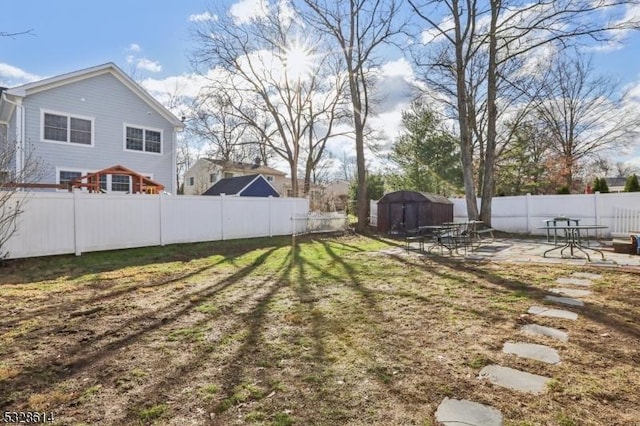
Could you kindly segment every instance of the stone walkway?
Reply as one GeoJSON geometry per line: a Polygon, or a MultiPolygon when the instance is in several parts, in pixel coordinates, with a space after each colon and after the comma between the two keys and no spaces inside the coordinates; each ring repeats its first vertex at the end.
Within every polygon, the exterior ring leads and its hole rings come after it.
{"type": "MultiPolygon", "coordinates": [[[[550,341],[549,345],[540,345],[521,342],[517,335],[513,340],[504,343],[503,352],[519,357],[536,360],[549,365],[548,375],[541,376],[499,365],[488,365],[480,370],[478,380],[486,380],[494,385],[510,389],[515,392],[538,394],[546,392],[546,385],[553,377],[553,365],[561,362],[561,354],[551,346],[553,341],[568,342],[570,333],[554,328],[540,325],[535,323],[523,325],[520,329],[523,336],[536,335],[545,337],[550,341]]],[[[544,252],[553,246],[543,240],[529,239],[496,240],[464,255],[453,257],[463,260],[485,260],[516,263],[559,264],[596,267],[636,269],[640,271],[640,256],[615,253],[605,249],[605,260],[601,260],[599,256],[591,256],[591,263],[585,258],[560,257],[556,251],[547,258],[543,257],[544,252]]],[[[600,274],[584,272],[574,272],[571,276],[558,278],[556,282],[557,287],[549,290],[550,294],[545,296],[545,300],[557,306],[531,306],[526,312],[534,317],[551,317],[565,321],[569,324],[580,316],[573,310],[580,310],[586,303],[581,299],[591,295],[590,287],[594,281],[601,278],[600,274]]],[[[503,424],[503,417],[501,412],[495,408],[472,401],[444,398],[435,413],[435,417],[438,424],[449,426],[473,425],[478,426],[497,426],[503,424]]],[[[396,248],[385,251],[396,254],[407,252],[404,248],[396,248]]],[[[593,241],[592,246],[600,249],[604,247],[593,241]]]]}
{"type": "MultiPolygon", "coordinates": [[[[552,317],[570,321],[578,320],[577,312],[565,310],[562,306],[580,309],[585,303],[579,298],[588,296],[592,293],[588,289],[593,281],[601,278],[599,274],[585,273],[575,273],[568,277],[559,278],[556,283],[564,287],[553,288],[550,292],[559,296],[548,295],[545,300],[559,305],[558,309],[545,306],[531,306],[527,312],[535,317],[552,317]]],[[[472,401],[462,400],[453,400],[445,398],[439,406],[435,414],[436,422],[444,426],[464,425],[487,426],[499,426],[503,424],[503,414],[495,408],[472,401]]],[[[506,388],[516,392],[534,394],[541,394],[546,391],[547,385],[553,378],[553,369],[549,367],[547,375],[542,376],[500,365],[487,365],[479,371],[478,379],[487,380],[494,385],[506,388]]],[[[517,335],[513,340],[504,343],[503,352],[519,357],[538,361],[551,366],[561,362],[561,354],[553,346],[521,342],[517,335]]],[[[524,325],[519,329],[525,335],[539,335],[553,340],[567,342],[570,334],[561,330],[533,323],[524,325]]]]}

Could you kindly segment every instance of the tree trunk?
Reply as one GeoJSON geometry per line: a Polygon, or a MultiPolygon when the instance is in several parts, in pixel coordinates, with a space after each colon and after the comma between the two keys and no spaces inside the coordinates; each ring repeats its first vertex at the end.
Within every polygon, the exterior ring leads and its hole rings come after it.
{"type": "Polygon", "coordinates": [[[367,215],[368,211],[368,200],[366,176],[364,149],[364,130],[361,121],[359,111],[354,113],[355,128],[356,150],[357,173],[358,185],[357,210],[357,215],[358,221],[356,225],[356,231],[360,233],[364,232],[367,229],[368,219],[367,215]]]}
{"type": "Polygon", "coordinates": [[[355,134],[356,160],[357,172],[357,217],[356,232],[363,233],[367,229],[368,219],[368,201],[364,147],[364,126],[362,118],[362,104],[361,95],[357,81],[358,77],[356,71],[349,67],[349,84],[350,92],[353,108],[353,119],[355,134]]]}
{"type": "Polygon", "coordinates": [[[460,17],[458,14],[457,2],[455,2],[454,13],[454,18],[457,22],[455,29],[456,45],[455,43],[456,59],[456,82],[458,113],[458,119],[460,130],[461,159],[463,171],[463,177],[467,210],[468,220],[476,220],[478,215],[475,186],[474,182],[473,151],[469,122],[465,76],[466,71],[464,57],[462,36],[460,28],[460,17]]]}
{"type": "Polygon", "coordinates": [[[310,190],[311,176],[313,169],[313,161],[312,161],[309,156],[306,161],[305,168],[304,184],[303,188],[303,192],[305,196],[308,195],[310,190]]]}
{"type": "Polygon", "coordinates": [[[297,168],[297,158],[296,160],[289,163],[290,167],[291,177],[291,185],[292,197],[298,197],[298,193],[299,189],[298,187],[297,168]]]}
{"type": "Polygon", "coordinates": [[[487,84],[487,135],[484,160],[482,191],[480,218],[486,226],[491,226],[492,204],[492,200],[495,182],[494,175],[496,143],[497,131],[496,132],[497,118],[497,109],[496,105],[497,87],[497,40],[496,31],[497,21],[501,7],[501,0],[491,0],[491,18],[489,38],[489,50],[487,84]]]}

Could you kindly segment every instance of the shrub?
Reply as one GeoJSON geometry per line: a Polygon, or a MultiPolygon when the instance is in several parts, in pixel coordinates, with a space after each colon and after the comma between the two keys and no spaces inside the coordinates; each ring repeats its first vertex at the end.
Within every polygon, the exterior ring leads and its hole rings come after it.
{"type": "Polygon", "coordinates": [[[627,192],[640,192],[640,184],[638,180],[638,178],[636,174],[632,174],[634,175],[628,177],[625,186],[624,191],[627,192]]]}

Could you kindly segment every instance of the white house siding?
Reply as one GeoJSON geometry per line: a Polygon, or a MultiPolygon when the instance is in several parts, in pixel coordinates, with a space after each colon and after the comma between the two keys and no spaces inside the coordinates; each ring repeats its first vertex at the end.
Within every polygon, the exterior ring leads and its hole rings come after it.
{"type": "Polygon", "coordinates": [[[95,171],[118,164],[141,173],[150,174],[154,180],[164,185],[168,191],[175,192],[175,181],[173,161],[174,134],[172,125],[139,97],[130,90],[111,74],[104,74],[61,86],[27,96],[24,100],[26,135],[27,144],[33,147],[37,156],[44,160],[46,171],[42,183],[56,183],[56,168],[83,171],[95,171]],[[71,143],[54,143],[41,140],[41,109],[84,117],[92,117],[94,121],[94,145],[90,147],[71,143]],[[124,139],[125,135],[124,124],[162,130],[162,154],[126,151],[124,139]]]}

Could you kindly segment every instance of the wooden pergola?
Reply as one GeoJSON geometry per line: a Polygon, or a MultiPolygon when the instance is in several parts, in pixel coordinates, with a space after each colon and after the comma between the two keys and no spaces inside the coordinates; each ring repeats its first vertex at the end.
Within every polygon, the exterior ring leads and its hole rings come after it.
{"type": "Polygon", "coordinates": [[[6,183],[1,186],[11,188],[49,189],[68,189],[70,193],[75,188],[86,188],[90,192],[101,192],[100,181],[102,176],[111,175],[130,176],[132,185],[130,192],[133,193],[159,194],[165,189],[165,186],[132,170],[120,165],[116,165],[72,180],[66,184],[25,183],[6,183]]]}
{"type": "Polygon", "coordinates": [[[132,185],[130,192],[135,193],[159,194],[165,189],[164,185],[158,183],[132,170],[120,165],[116,165],[72,180],[69,184],[69,190],[71,191],[75,188],[87,188],[89,192],[101,192],[100,182],[102,176],[111,175],[130,176],[132,185]]]}

